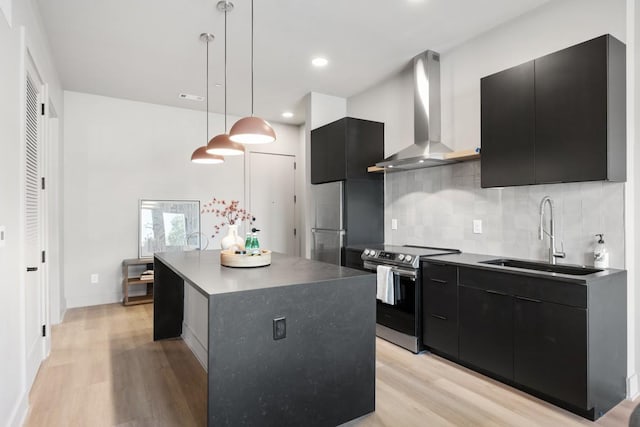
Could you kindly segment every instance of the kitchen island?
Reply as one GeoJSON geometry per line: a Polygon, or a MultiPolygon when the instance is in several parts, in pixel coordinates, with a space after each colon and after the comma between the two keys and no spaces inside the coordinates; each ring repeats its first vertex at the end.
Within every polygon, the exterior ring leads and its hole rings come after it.
{"type": "Polygon", "coordinates": [[[181,337],[184,311],[184,288],[188,283],[208,300],[208,406],[207,413],[208,425],[279,425],[334,426],[375,411],[375,275],[330,264],[273,253],[270,267],[239,269],[220,266],[220,251],[194,251],[155,254],[154,325],[154,340],[181,337]]]}

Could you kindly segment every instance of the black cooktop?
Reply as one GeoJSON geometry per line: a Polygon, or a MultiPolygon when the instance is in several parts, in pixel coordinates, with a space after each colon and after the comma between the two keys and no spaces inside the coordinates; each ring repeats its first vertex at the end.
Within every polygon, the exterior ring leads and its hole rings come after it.
{"type": "Polygon", "coordinates": [[[409,255],[421,257],[426,257],[459,253],[459,250],[455,249],[421,246],[407,245],[402,246],[398,245],[377,244],[375,245],[365,245],[349,246],[350,249],[361,250],[369,249],[380,250],[385,252],[409,255]]]}

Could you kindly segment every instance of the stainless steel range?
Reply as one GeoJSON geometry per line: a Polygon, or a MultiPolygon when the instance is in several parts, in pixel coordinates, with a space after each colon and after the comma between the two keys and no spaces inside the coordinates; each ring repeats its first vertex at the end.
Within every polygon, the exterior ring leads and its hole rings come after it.
{"type": "Polygon", "coordinates": [[[365,247],[361,256],[365,269],[376,273],[379,266],[389,266],[393,279],[394,297],[390,304],[377,299],[377,319],[376,332],[377,336],[416,353],[422,349],[422,304],[420,263],[421,259],[433,256],[459,253],[459,250],[433,247],[380,245],[376,246],[365,247]]]}

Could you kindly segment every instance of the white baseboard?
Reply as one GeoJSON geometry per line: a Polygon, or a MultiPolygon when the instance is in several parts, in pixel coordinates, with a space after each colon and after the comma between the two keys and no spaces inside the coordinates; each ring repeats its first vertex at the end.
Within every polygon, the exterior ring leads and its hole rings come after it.
{"type": "Polygon", "coordinates": [[[17,403],[7,423],[7,427],[19,427],[23,425],[26,420],[28,413],[29,408],[28,401],[28,391],[24,391],[20,399],[17,403]]]}
{"type": "Polygon", "coordinates": [[[115,293],[75,296],[67,298],[67,309],[72,308],[83,307],[107,304],[122,302],[122,295],[120,291],[115,293]]]}
{"type": "Polygon", "coordinates": [[[207,370],[207,365],[208,353],[206,348],[198,338],[193,331],[187,324],[183,322],[183,326],[182,339],[191,350],[200,363],[203,367],[206,372],[207,370]]]}
{"type": "Polygon", "coordinates": [[[628,400],[632,400],[639,396],[639,389],[638,376],[635,372],[634,374],[627,378],[627,398],[628,400]]]}

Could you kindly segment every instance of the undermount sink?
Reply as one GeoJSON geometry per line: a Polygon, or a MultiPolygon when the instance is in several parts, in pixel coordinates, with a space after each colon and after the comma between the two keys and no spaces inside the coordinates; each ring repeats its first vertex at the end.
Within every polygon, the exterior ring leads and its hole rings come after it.
{"type": "Polygon", "coordinates": [[[570,275],[587,275],[603,271],[602,270],[588,267],[561,265],[556,265],[540,262],[536,262],[508,259],[492,259],[494,260],[481,261],[480,263],[495,265],[500,266],[532,270],[565,274],[570,275]]]}

